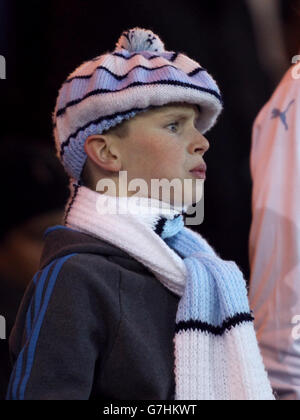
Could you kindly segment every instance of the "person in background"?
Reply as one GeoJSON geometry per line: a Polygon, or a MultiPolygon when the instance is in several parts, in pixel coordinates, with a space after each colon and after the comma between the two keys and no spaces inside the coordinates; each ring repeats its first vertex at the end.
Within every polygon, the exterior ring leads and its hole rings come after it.
{"type": "Polygon", "coordinates": [[[281,400],[300,400],[300,341],[295,334],[296,322],[300,314],[300,290],[299,286],[300,272],[300,105],[300,58],[295,54],[293,61],[295,65],[288,70],[271,98],[259,114],[253,127],[252,146],[250,159],[251,173],[253,182],[252,205],[252,222],[249,240],[249,257],[251,269],[250,286],[250,303],[256,317],[255,324],[258,340],[273,389],[281,400]]]}
{"type": "Polygon", "coordinates": [[[5,319],[5,339],[0,338],[0,399],[4,401],[11,370],[8,348],[8,338],[14,323],[20,302],[27,286],[38,267],[43,244],[43,234],[48,226],[60,223],[63,215],[63,208],[68,195],[68,184],[64,170],[55,156],[52,148],[41,145],[37,142],[20,141],[10,139],[1,144],[0,154],[1,160],[0,170],[1,176],[1,197],[0,252],[0,315],[5,319]]]}
{"type": "Polygon", "coordinates": [[[289,66],[286,48],[284,40],[284,29],[282,23],[281,8],[282,10],[282,0],[246,0],[250,15],[252,19],[256,41],[258,54],[261,66],[270,79],[274,84],[275,87],[289,66]]]}

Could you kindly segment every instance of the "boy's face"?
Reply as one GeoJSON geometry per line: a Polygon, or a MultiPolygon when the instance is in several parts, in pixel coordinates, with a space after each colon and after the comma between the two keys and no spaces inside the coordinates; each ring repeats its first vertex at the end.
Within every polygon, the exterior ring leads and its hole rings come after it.
{"type": "MultiPolygon", "coordinates": [[[[121,170],[127,171],[127,183],[136,178],[143,178],[148,185],[149,196],[167,202],[161,194],[161,187],[158,196],[151,189],[151,179],[166,179],[170,182],[175,179],[179,180],[182,186],[182,191],[169,188],[170,202],[176,205],[189,205],[199,200],[196,190],[203,187],[204,180],[195,177],[190,170],[204,162],[203,156],[209,148],[209,144],[206,138],[196,129],[195,124],[197,120],[201,115],[196,105],[183,103],[177,103],[164,106],[139,114],[129,121],[130,127],[130,133],[128,137],[120,140],[120,150],[122,162],[121,170]],[[188,178],[192,181],[184,183],[188,178]]],[[[137,194],[128,192],[128,196],[137,194]]]]}

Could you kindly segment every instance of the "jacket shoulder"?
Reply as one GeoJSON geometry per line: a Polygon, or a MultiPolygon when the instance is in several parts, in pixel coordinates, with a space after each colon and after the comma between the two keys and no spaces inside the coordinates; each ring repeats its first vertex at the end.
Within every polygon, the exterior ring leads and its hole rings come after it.
{"type": "Polygon", "coordinates": [[[136,260],[124,250],[100,238],[68,228],[69,227],[59,225],[50,228],[45,232],[44,245],[40,261],[40,269],[44,268],[52,261],[57,258],[64,257],[71,254],[76,254],[76,257],[72,257],[66,266],[69,270],[74,269],[78,265],[77,269],[84,270],[84,265],[89,265],[91,269],[98,271],[110,265],[115,273],[117,267],[138,272],[148,272],[147,268],[141,263],[136,260]]]}
{"type": "Polygon", "coordinates": [[[88,399],[93,382],[94,365],[99,358],[104,361],[111,348],[118,330],[121,316],[119,298],[120,276],[119,267],[99,255],[96,263],[96,255],[71,253],[53,260],[36,274],[27,291],[10,338],[10,351],[14,369],[8,391],[8,399],[88,399]],[[76,385],[79,380],[80,386],[76,385]]]}

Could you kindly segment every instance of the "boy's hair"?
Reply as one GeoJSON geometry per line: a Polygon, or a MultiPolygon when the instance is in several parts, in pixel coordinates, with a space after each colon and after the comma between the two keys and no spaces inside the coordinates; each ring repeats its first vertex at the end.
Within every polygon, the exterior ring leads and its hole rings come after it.
{"type": "Polygon", "coordinates": [[[111,129],[118,137],[123,138],[128,134],[129,127],[126,123],[121,126],[122,121],[129,120],[138,114],[149,110],[154,106],[161,106],[173,102],[186,102],[201,106],[201,117],[197,127],[203,134],[213,126],[222,110],[222,98],[217,84],[204,68],[183,53],[165,50],[164,45],[160,38],[151,31],[141,28],[134,28],[123,32],[116,44],[114,51],[105,53],[80,65],[75,71],[71,73],[61,87],[52,116],[57,155],[71,178],[71,183],[80,181],[83,169],[87,156],[84,149],[85,139],[92,135],[104,133],[111,129]]]}
{"type": "Polygon", "coordinates": [[[129,135],[130,133],[130,125],[128,120],[125,120],[123,121],[117,125],[109,129],[107,132],[116,136],[121,139],[123,139],[129,135]]]}

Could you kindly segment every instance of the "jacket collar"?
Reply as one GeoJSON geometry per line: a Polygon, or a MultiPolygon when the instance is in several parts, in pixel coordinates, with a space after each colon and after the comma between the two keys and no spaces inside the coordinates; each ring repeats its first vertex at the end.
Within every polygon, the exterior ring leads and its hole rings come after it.
{"type": "Polygon", "coordinates": [[[48,228],[44,233],[44,245],[40,260],[40,264],[39,269],[43,269],[47,265],[54,259],[62,257],[71,253],[82,253],[97,254],[108,258],[112,261],[114,261],[125,268],[138,272],[146,272],[147,270],[145,266],[131,257],[128,253],[106,241],[100,238],[96,238],[90,235],[68,227],[64,225],[56,225],[48,228]]]}

